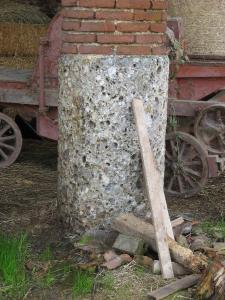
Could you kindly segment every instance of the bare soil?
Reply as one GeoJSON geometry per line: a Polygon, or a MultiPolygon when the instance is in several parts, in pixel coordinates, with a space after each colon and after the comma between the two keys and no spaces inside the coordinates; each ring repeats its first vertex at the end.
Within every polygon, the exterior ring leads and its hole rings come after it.
{"type": "MultiPolygon", "coordinates": [[[[36,254],[40,253],[49,246],[54,250],[54,255],[56,259],[66,260],[73,255],[73,248],[69,243],[64,232],[60,219],[57,213],[57,144],[53,142],[40,140],[26,140],[24,143],[22,154],[16,163],[7,169],[1,170],[0,175],[0,232],[12,234],[16,234],[20,232],[27,232],[30,240],[33,253],[36,254]]],[[[174,213],[191,213],[195,215],[198,220],[219,218],[225,211],[225,174],[220,177],[208,183],[210,184],[198,195],[188,199],[168,199],[168,205],[170,210],[174,213]]],[[[114,280],[115,286],[109,286],[105,289],[99,288],[94,296],[79,299],[96,299],[94,300],[119,299],[147,299],[145,296],[147,291],[162,285],[165,283],[160,276],[151,277],[151,275],[122,268],[122,269],[112,273],[114,280]],[[125,285],[121,285],[122,281],[125,285]]],[[[55,300],[72,299],[70,294],[66,297],[62,295],[62,288],[58,285],[50,288],[32,292],[28,295],[26,299],[33,300],[55,300]]],[[[172,299],[192,299],[188,293],[187,295],[172,299]]]]}

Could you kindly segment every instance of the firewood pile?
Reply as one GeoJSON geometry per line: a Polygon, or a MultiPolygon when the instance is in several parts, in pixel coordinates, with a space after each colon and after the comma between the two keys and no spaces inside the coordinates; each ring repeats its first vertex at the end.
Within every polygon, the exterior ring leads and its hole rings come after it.
{"type": "MultiPolygon", "coordinates": [[[[146,205],[142,204],[142,209],[138,208],[132,213],[122,214],[113,220],[111,225],[113,232],[110,243],[109,249],[102,255],[98,256],[98,263],[109,270],[115,269],[124,264],[129,264],[133,262],[151,270],[155,274],[162,274],[163,278],[171,280],[178,278],[168,285],[154,291],[149,291],[148,298],[154,300],[167,299],[167,297],[181,290],[196,286],[193,299],[204,299],[225,300],[225,235],[216,228],[213,240],[205,233],[200,223],[187,216],[180,216],[176,217],[171,221],[169,215],[163,190],[163,184],[154,159],[145,125],[144,107],[141,100],[134,100],[133,107],[139,140],[142,157],[147,196],[151,209],[151,213],[146,211],[146,205]]],[[[82,245],[81,249],[85,251],[90,250],[82,245]]],[[[104,239],[100,236],[100,242],[104,243],[104,239]]],[[[92,262],[92,266],[96,264],[96,262],[92,262]]]]}

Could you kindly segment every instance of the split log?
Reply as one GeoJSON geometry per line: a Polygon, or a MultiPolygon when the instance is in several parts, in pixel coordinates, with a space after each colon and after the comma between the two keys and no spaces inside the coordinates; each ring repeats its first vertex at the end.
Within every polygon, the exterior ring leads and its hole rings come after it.
{"type": "Polygon", "coordinates": [[[217,261],[212,262],[205,271],[199,284],[197,288],[196,294],[196,298],[199,299],[208,299],[213,296],[214,296],[213,300],[224,300],[225,298],[225,270],[224,266],[221,262],[217,261]]]}
{"type": "Polygon", "coordinates": [[[165,298],[181,290],[183,290],[193,286],[196,285],[200,278],[200,275],[190,275],[176,281],[166,286],[159,289],[148,294],[148,298],[151,300],[160,300],[165,298]]]}
{"type": "MultiPolygon", "coordinates": [[[[113,229],[123,234],[141,238],[148,243],[152,250],[157,252],[157,248],[156,246],[154,229],[153,225],[142,220],[136,217],[132,214],[122,214],[113,221],[112,225],[113,229]]],[[[208,265],[208,260],[206,256],[202,255],[195,255],[191,250],[181,246],[175,241],[168,237],[168,244],[171,254],[172,260],[180,264],[186,268],[194,273],[201,273],[208,265]]]]}

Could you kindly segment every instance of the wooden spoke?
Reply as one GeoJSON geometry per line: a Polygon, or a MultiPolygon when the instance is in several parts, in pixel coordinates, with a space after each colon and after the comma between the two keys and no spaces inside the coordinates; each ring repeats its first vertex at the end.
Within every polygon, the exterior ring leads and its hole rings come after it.
{"type": "Polygon", "coordinates": [[[170,180],[168,187],[168,190],[171,190],[173,186],[175,180],[175,176],[173,176],[170,180]]]}
{"type": "Polygon", "coordinates": [[[184,167],[185,172],[188,173],[189,173],[195,176],[200,177],[201,177],[201,173],[197,171],[194,171],[193,169],[186,167],[184,167]]]}
{"type": "Polygon", "coordinates": [[[209,152],[213,154],[223,154],[225,151],[225,145],[224,138],[220,139],[225,133],[225,104],[215,104],[211,106],[200,112],[196,120],[194,127],[194,131],[195,135],[200,142],[205,145],[209,152]],[[217,137],[220,136],[220,138],[217,137]]]}
{"type": "Polygon", "coordinates": [[[0,137],[0,142],[12,140],[16,139],[16,135],[8,135],[10,136],[0,137]]]}
{"type": "Polygon", "coordinates": [[[196,161],[198,160],[194,161],[186,161],[182,164],[185,166],[201,166],[201,161],[196,161]]]}
{"type": "Polygon", "coordinates": [[[183,184],[181,175],[179,175],[177,176],[179,188],[181,193],[184,193],[184,185],[183,184]]]}
{"type": "Polygon", "coordinates": [[[209,171],[208,166],[208,162],[206,153],[204,149],[201,145],[194,137],[186,133],[181,132],[177,133],[171,133],[167,135],[166,141],[167,151],[173,151],[173,159],[172,161],[168,159],[168,155],[165,156],[166,161],[166,165],[165,188],[165,192],[169,195],[187,197],[191,196],[199,192],[202,186],[206,184],[208,177],[209,171]],[[172,146],[177,148],[175,150],[171,149],[172,146]]]}
{"type": "Polygon", "coordinates": [[[4,151],[0,148],[0,155],[5,161],[6,159],[7,161],[8,157],[4,151]]]}
{"type": "Polygon", "coordinates": [[[0,131],[0,135],[1,137],[11,128],[9,124],[6,124],[0,131]]]}
{"type": "Polygon", "coordinates": [[[5,143],[0,142],[0,146],[1,148],[5,148],[9,150],[14,151],[15,150],[15,146],[12,146],[5,143]]]}
{"type": "Polygon", "coordinates": [[[1,126],[0,133],[0,168],[4,168],[7,167],[13,163],[17,158],[20,153],[22,145],[22,137],[19,129],[15,122],[10,118],[4,114],[0,113],[0,122],[1,126]]]}
{"type": "Polygon", "coordinates": [[[183,174],[184,178],[185,178],[186,182],[188,182],[191,187],[194,188],[196,187],[196,181],[194,181],[192,177],[186,176],[188,175],[183,174]]]}

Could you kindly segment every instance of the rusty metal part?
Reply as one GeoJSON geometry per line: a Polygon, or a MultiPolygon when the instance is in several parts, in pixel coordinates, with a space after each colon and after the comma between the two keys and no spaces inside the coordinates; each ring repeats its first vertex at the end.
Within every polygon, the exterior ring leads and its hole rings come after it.
{"type": "Polygon", "coordinates": [[[172,196],[181,196],[186,198],[190,197],[199,192],[206,183],[207,183],[209,171],[207,155],[204,149],[198,141],[194,137],[189,134],[181,132],[174,132],[168,134],[166,138],[166,154],[165,158],[166,162],[165,181],[164,186],[166,194],[172,196]]]}
{"type": "Polygon", "coordinates": [[[223,155],[225,154],[225,104],[215,104],[201,111],[198,116],[195,123],[194,130],[195,135],[200,142],[205,145],[206,149],[210,152],[214,154],[218,154],[223,155]]]}
{"type": "Polygon", "coordinates": [[[18,157],[20,153],[22,146],[22,138],[20,130],[15,122],[10,118],[4,114],[0,113],[0,168],[4,168],[10,166],[18,157]]]}

